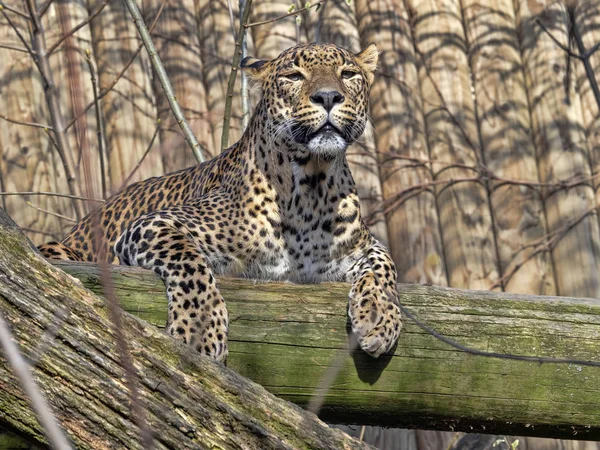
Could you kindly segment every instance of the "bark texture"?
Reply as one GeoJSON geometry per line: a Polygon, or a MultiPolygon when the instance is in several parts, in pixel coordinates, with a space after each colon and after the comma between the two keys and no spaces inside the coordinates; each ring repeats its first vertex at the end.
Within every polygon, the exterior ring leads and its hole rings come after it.
{"type": "MultiPolygon", "coordinates": [[[[141,448],[135,423],[131,416],[129,396],[125,384],[106,303],[62,272],[36,256],[30,249],[22,234],[14,230],[0,229],[0,310],[10,326],[22,353],[36,362],[33,371],[34,377],[54,412],[77,449],[132,449],[141,448]],[[57,320],[58,314],[64,314],[64,320],[57,320]]],[[[298,448],[357,449],[370,447],[328,426],[301,408],[277,398],[258,385],[238,375],[232,370],[199,355],[137,318],[124,314],[123,320],[124,330],[137,375],[138,387],[157,449],[174,448],[202,449],[207,448],[294,449],[298,448]]],[[[43,432],[7,362],[0,356],[0,424],[18,432],[37,444],[45,444],[43,432]]]]}

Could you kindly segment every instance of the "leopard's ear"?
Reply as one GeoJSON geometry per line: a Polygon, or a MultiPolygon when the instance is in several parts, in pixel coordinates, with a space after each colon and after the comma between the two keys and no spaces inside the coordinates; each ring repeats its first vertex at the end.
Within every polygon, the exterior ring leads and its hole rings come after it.
{"type": "Polygon", "coordinates": [[[269,61],[265,60],[261,60],[251,57],[246,57],[241,61],[240,66],[241,68],[248,77],[253,81],[262,82],[266,76],[268,72],[269,61]]]}
{"type": "Polygon", "coordinates": [[[374,71],[376,70],[379,57],[379,52],[376,45],[372,43],[359,53],[355,55],[357,62],[362,68],[366,73],[369,84],[372,84],[374,79],[374,71]]]}

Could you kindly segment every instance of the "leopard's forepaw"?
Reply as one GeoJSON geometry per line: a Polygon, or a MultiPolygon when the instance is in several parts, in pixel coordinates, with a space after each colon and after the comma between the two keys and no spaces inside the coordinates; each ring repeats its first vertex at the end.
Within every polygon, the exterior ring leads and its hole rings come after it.
{"type": "Polygon", "coordinates": [[[390,352],[397,342],[402,326],[400,307],[390,301],[383,305],[379,305],[375,302],[371,302],[363,300],[355,309],[350,305],[349,313],[352,326],[352,330],[355,335],[362,350],[377,359],[380,355],[390,352]]]}
{"type": "Polygon", "coordinates": [[[185,328],[170,325],[167,331],[169,334],[189,345],[201,354],[206,355],[220,362],[225,362],[228,355],[228,341],[227,336],[228,328],[226,320],[221,320],[213,326],[202,328],[199,322],[195,324],[197,328],[193,326],[185,328]]]}

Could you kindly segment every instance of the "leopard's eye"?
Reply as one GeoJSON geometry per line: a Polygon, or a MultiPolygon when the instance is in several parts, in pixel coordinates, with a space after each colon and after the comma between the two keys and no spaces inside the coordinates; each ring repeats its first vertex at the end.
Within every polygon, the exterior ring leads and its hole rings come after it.
{"type": "Polygon", "coordinates": [[[345,70],[343,71],[342,71],[341,75],[343,79],[350,79],[357,75],[359,75],[359,72],[351,70],[345,70]]]}
{"type": "Polygon", "coordinates": [[[293,72],[282,76],[282,77],[293,81],[300,81],[304,79],[304,76],[299,72],[293,72]]]}

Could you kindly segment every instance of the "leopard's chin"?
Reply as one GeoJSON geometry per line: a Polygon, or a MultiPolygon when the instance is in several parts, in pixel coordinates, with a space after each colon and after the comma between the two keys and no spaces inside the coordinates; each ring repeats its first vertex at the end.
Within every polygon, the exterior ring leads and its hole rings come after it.
{"type": "Polygon", "coordinates": [[[325,159],[332,159],[340,154],[344,153],[351,141],[344,130],[343,130],[328,121],[316,130],[312,130],[309,128],[298,124],[292,131],[293,136],[296,143],[304,145],[311,152],[325,159]]]}
{"type": "Polygon", "coordinates": [[[345,138],[335,131],[325,131],[317,134],[308,141],[307,147],[311,152],[323,157],[326,159],[330,159],[335,157],[340,154],[345,152],[349,144],[345,138]]]}

